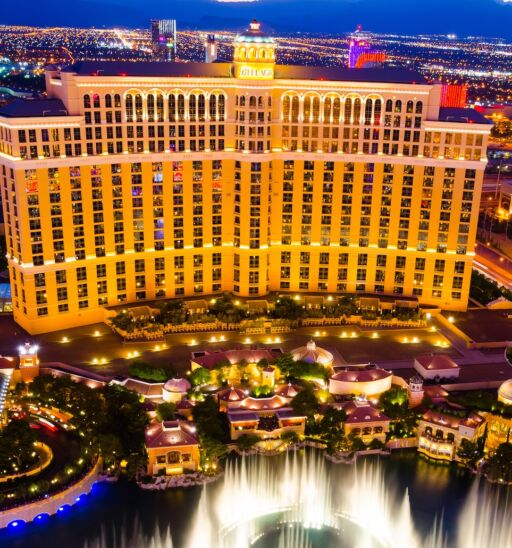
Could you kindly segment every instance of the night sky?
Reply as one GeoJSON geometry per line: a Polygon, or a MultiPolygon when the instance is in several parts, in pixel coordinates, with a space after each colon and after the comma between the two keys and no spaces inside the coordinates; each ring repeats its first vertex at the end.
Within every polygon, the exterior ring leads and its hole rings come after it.
{"type": "Polygon", "coordinates": [[[264,0],[245,1],[219,0],[74,0],[25,0],[20,3],[11,1],[3,2],[0,17],[0,24],[58,25],[81,26],[116,26],[147,27],[149,18],[177,18],[181,28],[223,28],[236,29],[244,26],[246,21],[254,17],[261,19],[267,27],[277,31],[345,32],[352,30],[359,23],[369,30],[377,32],[394,32],[402,34],[430,33],[489,36],[498,36],[512,39],[512,0],[264,0]]]}

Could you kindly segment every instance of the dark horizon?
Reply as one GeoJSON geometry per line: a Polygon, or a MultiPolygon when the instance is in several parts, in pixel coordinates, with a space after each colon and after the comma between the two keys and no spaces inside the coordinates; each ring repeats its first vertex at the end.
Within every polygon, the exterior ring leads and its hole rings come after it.
{"type": "Polygon", "coordinates": [[[72,12],[65,0],[51,0],[41,3],[37,0],[27,0],[21,11],[17,5],[7,4],[4,8],[1,24],[8,25],[90,27],[107,27],[148,28],[150,18],[174,18],[178,20],[178,29],[194,28],[200,30],[222,29],[231,30],[242,28],[254,17],[261,19],[269,30],[279,33],[302,32],[341,34],[351,31],[359,24],[370,31],[403,35],[432,34],[444,35],[453,33],[461,37],[472,36],[498,37],[512,39],[512,3],[505,3],[501,0],[436,0],[412,3],[406,0],[337,0],[261,0],[254,2],[220,2],[213,0],[174,0],[172,7],[163,7],[163,0],[148,0],[142,9],[136,0],[111,0],[107,3],[99,0],[78,0],[74,3],[72,12]]]}

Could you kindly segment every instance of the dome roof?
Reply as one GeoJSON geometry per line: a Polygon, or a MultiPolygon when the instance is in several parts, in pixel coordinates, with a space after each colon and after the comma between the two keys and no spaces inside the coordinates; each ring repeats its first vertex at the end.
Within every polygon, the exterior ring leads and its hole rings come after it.
{"type": "Polygon", "coordinates": [[[501,384],[498,390],[498,400],[508,405],[512,405],[512,379],[509,379],[501,384]]]}
{"type": "Polygon", "coordinates": [[[290,399],[295,397],[301,389],[302,388],[297,385],[296,385],[289,383],[286,385],[279,386],[275,393],[285,398],[289,398],[290,399]]]}
{"type": "Polygon", "coordinates": [[[417,374],[414,375],[414,376],[409,379],[409,383],[412,384],[423,384],[423,378],[417,374]]]}
{"type": "Polygon", "coordinates": [[[248,28],[243,32],[237,35],[235,39],[235,43],[239,43],[241,42],[245,43],[249,42],[254,43],[269,43],[273,44],[274,40],[260,29],[261,25],[256,19],[253,19],[248,28]]]}
{"type": "Polygon", "coordinates": [[[367,368],[364,367],[360,368],[349,368],[336,374],[330,378],[335,381],[350,382],[369,382],[376,381],[387,378],[392,375],[392,373],[379,368],[367,368]]]}
{"type": "Polygon", "coordinates": [[[175,393],[185,393],[192,387],[189,381],[183,378],[174,378],[168,380],[165,384],[163,388],[164,391],[175,393]]]}
{"type": "Polygon", "coordinates": [[[318,363],[325,366],[329,366],[332,365],[333,357],[332,353],[322,348],[317,346],[313,340],[311,340],[304,346],[291,351],[294,361],[302,361],[310,363],[318,363]]]}
{"type": "Polygon", "coordinates": [[[241,401],[247,398],[247,394],[242,390],[234,387],[231,387],[218,393],[218,399],[224,401],[231,401],[229,402],[241,401]]]}

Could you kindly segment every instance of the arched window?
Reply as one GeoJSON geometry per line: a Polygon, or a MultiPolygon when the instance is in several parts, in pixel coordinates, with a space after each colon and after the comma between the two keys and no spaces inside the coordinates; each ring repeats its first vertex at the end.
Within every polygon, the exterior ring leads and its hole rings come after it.
{"type": "Polygon", "coordinates": [[[291,101],[291,123],[298,123],[299,115],[299,98],[298,96],[294,96],[291,101]]]}
{"type": "Polygon", "coordinates": [[[205,112],[205,105],[206,103],[204,94],[200,94],[198,97],[198,119],[200,122],[204,122],[206,113],[205,112]]]}
{"type": "Polygon", "coordinates": [[[332,100],[330,97],[326,97],[324,100],[323,119],[324,123],[328,124],[329,123],[330,123],[332,111],[332,100]]]}
{"type": "Polygon", "coordinates": [[[190,121],[194,121],[195,122],[197,120],[196,115],[197,115],[196,110],[196,96],[194,95],[190,95],[189,98],[189,117],[190,121]]]}
{"type": "Polygon", "coordinates": [[[401,100],[397,100],[395,103],[395,113],[401,113],[402,111],[402,102],[401,100]]]}
{"type": "Polygon", "coordinates": [[[84,95],[83,100],[83,104],[84,108],[88,109],[91,108],[91,103],[90,96],[88,95],[84,95]]]}
{"type": "Polygon", "coordinates": [[[308,124],[311,120],[310,121],[311,115],[311,101],[312,101],[311,97],[307,96],[304,100],[304,107],[303,105],[304,111],[304,122],[308,124]]]}
{"type": "Polygon", "coordinates": [[[354,101],[354,103],[353,124],[360,124],[361,120],[361,108],[362,104],[361,103],[361,99],[357,98],[354,101]]]}
{"type": "Polygon", "coordinates": [[[143,102],[142,97],[140,94],[136,94],[135,97],[135,111],[136,121],[138,122],[142,122],[143,120],[143,102]]]}
{"type": "Polygon", "coordinates": [[[246,104],[246,100],[245,96],[240,96],[240,107],[245,107],[246,104]]]}
{"type": "Polygon", "coordinates": [[[350,124],[351,122],[352,108],[352,99],[348,97],[345,101],[344,110],[344,120],[345,124],[350,124]]]}
{"type": "Polygon", "coordinates": [[[283,100],[282,108],[283,116],[283,121],[287,123],[291,122],[290,121],[290,111],[291,101],[289,96],[285,96],[283,100]]]}
{"type": "Polygon", "coordinates": [[[312,103],[312,123],[319,123],[320,111],[320,98],[318,97],[314,97],[312,103]]]}
{"type": "Polygon", "coordinates": [[[162,94],[157,94],[156,99],[157,120],[157,121],[162,122],[164,119],[164,98],[162,94]]]}
{"type": "Polygon", "coordinates": [[[218,100],[218,120],[220,121],[224,121],[225,119],[225,96],[223,95],[219,95],[218,100]]]}
{"type": "Polygon", "coordinates": [[[393,101],[390,99],[386,101],[386,112],[390,113],[391,112],[393,111],[393,101]]]}
{"type": "Polygon", "coordinates": [[[380,98],[375,100],[374,109],[374,124],[376,125],[380,125],[381,123],[382,106],[382,102],[380,98]]]}
{"type": "Polygon", "coordinates": [[[125,99],[126,118],[128,122],[133,122],[133,99],[132,95],[127,95],[125,99]]]}
{"type": "Polygon", "coordinates": [[[258,108],[263,108],[264,106],[264,98],[261,96],[259,96],[258,99],[258,108]]]}
{"type": "Polygon", "coordinates": [[[168,98],[168,99],[169,121],[174,122],[176,121],[177,117],[176,103],[176,99],[175,95],[171,94],[168,98]]]}
{"type": "Polygon", "coordinates": [[[272,106],[272,99],[269,95],[267,103],[268,108],[271,108],[272,106]]]}
{"type": "Polygon", "coordinates": [[[184,121],[185,117],[185,98],[183,94],[179,94],[177,100],[177,111],[178,121],[184,121]]]}
{"type": "Polygon", "coordinates": [[[213,122],[217,120],[217,96],[215,95],[210,95],[209,102],[209,112],[210,118],[213,122]]]}
{"type": "Polygon", "coordinates": [[[266,59],[266,50],[262,49],[260,49],[260,58],[262,59],[266,59]]]}
{"type": "Polygon", "coordinates": [[[105,104],[106,108],[112,108],[112,96],[109,94],[108,93],[105,97],[105,104]]]}
{"type": "Polygon", "coordinates": [[[155,110],[155,106],[154,95],[150,94],[147,98],[148,119],[149,121],[153,121],[154,120],[155,110]]]}
{"type": "Polygon", "coordinates": [[[410,114],[411,113],[413,113],[413,101],[409,100],[407,103],[406,108],[406,112],[410,114]]]}
{"type": "Polygon", "coordinates": [[[93,104],[94,108],[100,108],[100,98],[99,94],[94,94],[93,99],[93,104]]]}
{"type": "Polygon", "coordinates": [[[121,98],[120,94],[115,94],[114,97],[114,107],[117,108],[121,108],[121,98]]]}
{"type": "Polygon", "coordinates": [[[340,120],[341,102],[340,98],[336,97],[333,101],[333,120],[332,120],[334,124],[339,124],[340,120]]]}
{"type": "Polygon", "coordinates": [[[256,98],[255,96],[251,96],[249,100],[249,107],[251,108],[255,108],[256,106],[256,98]]]}
{"type": "Polygon", "coordinates": [[[365,105],[364,124],[366,125],[370,125],[372,121],[372,117],[373,103],[372,99],[366,99],[365,105]]]}
{"type": "Polygon", "coordinates": [[[416,114],[421,114],[423,110],[423,103],[422,101],[418,101],[416,104],[416,114]]]}

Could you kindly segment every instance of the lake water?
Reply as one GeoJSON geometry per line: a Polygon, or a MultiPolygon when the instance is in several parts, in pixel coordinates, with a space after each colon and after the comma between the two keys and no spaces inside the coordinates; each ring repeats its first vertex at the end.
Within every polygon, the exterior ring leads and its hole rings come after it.
{"type": "MultiPolygon", "coordinates": [[[[170,537],[174,548],[189,548],[190,533],[202,491],[201,487],[177,490],[157,491],[144,491],[126,480],[113,484],[97,484],[89,497],[62,515],[49,518],[43,523],[25,525],[15,530],[0,532],[0,546],[12,548],[140,548],[147,547],[161,548],[171,546],[170,537]]],[[[403,494],[407,490],[409,494],[412,518],[415,528],[424,538],[431,532],[436,518],[442,521],[446,536],[446,546],[455,546],[458,517],[466,503],[475,481],[473,476],[464,470],[452,465],[432,463],[420,457],[413,451],[395,452],[389,457],[368,457],[359,461],[358,467],[380,467],[382,471],[382,487],[403,494]]],[[[332,488],[343,496],[344,477],[351,474],[351,465],[327,465],[327,471],[336,480],[332,488]]],[[[510,492],[510,488],[480,485],[480,492],[485,491],[506,501],[510,492]]],[[[279,472],[285,457],[264,458],[279,472]]],[[[222,489],[222,483],[226,480],[222,479],[207,488],[222,489]]],[[[488,548],[512,548],[497,545],[488,548]]],[[[197,548],[209,548],[198,544],[197,548]]],[[[312,544],[320,547],[322,542],[312,544]]]]}

